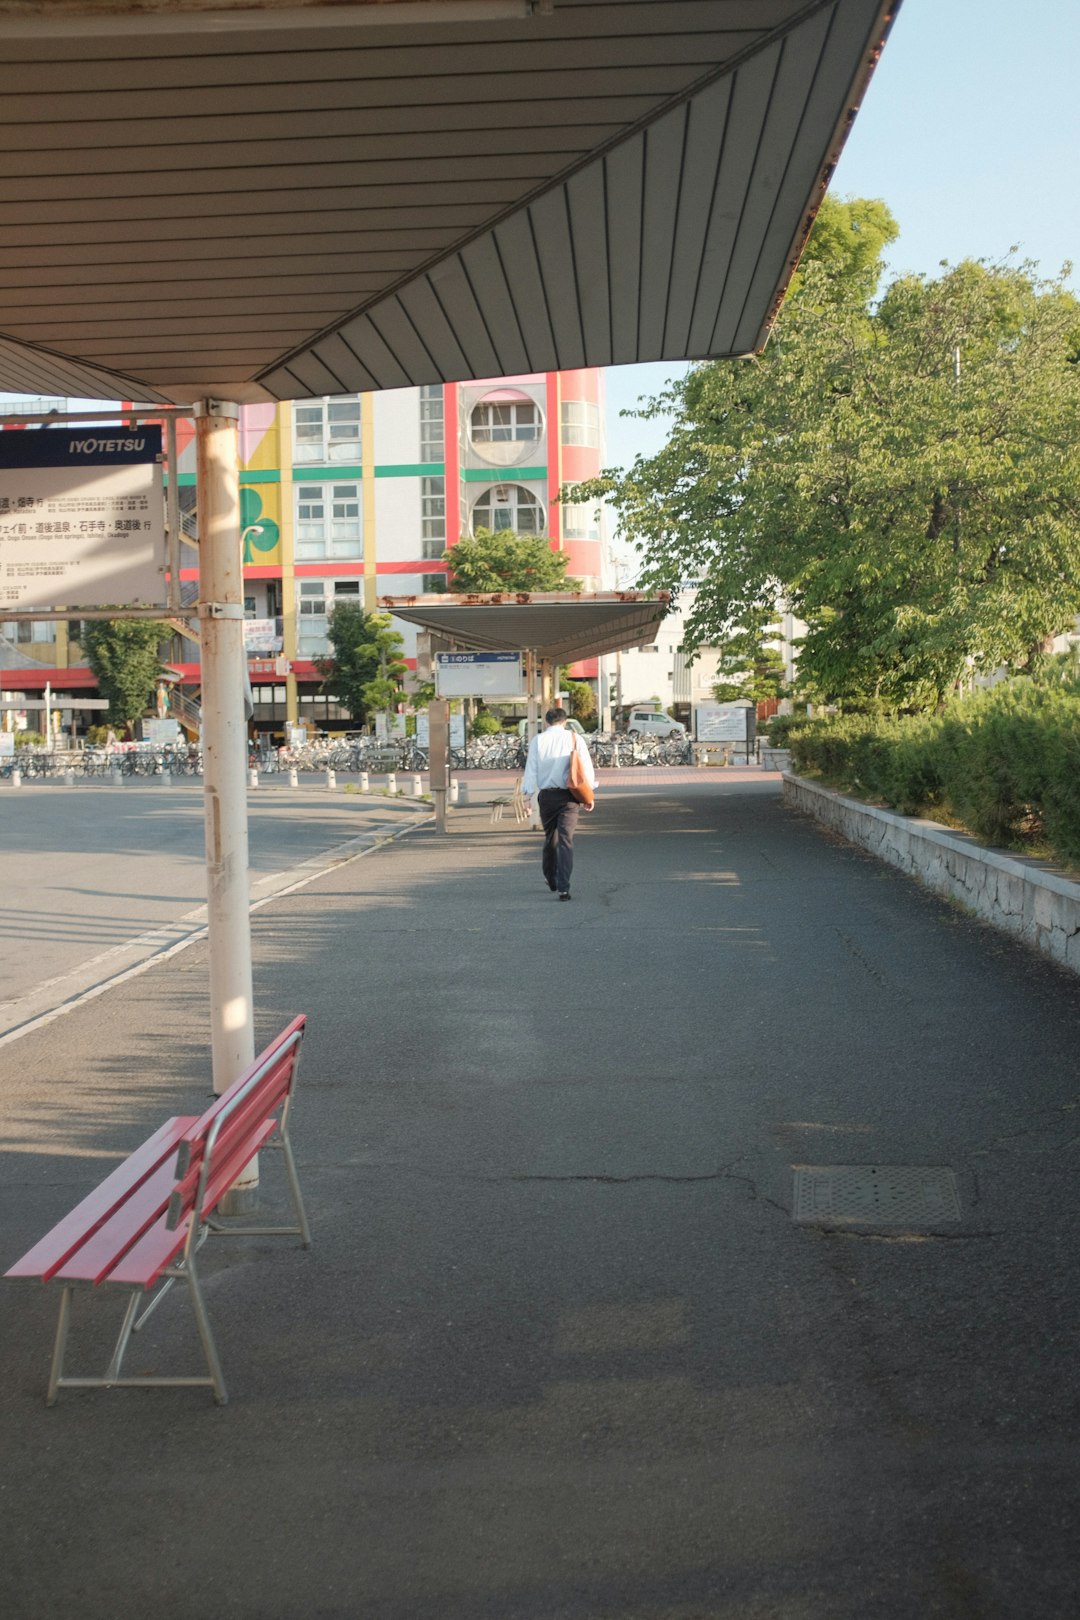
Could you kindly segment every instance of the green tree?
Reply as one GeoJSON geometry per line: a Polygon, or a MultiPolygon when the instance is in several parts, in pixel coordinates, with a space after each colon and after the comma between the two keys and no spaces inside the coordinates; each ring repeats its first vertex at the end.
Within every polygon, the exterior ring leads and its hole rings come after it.
{"type": "Polygon", "coordinates": [[[521,536],[509,530],[494,532],[479,528],[474,536],[464,537],[443,553],[443,560],[449,564],[449,589],[458,593],[530,592],[580,589],[580,582],[566,577],[568,558],[565,553],[551,550],[550,540],[543,536],[521,536]]]}
{"type": "MultiPolygon", "coordinates": [[[[1080,370],[1076,358],[1077,305],[1059,282],[1038,281],[1031,268],[965,262],[933,278],[897,278],[873,305],[874,265],[832,250],[821,253],[809,252],[765,354],[749,362],[701,364],[646,409],[675,413],[670,438],[659,454],[591,485],[588,493],[606,493],[644,559],[643,584],[677,590],[688,579],[699,587],[688,621],[687,647],[723,641],[757,614],[771,614],[779,591],[809,628],[800,652],[799,692],[820,701],[916,708],[936,706],[966,673],[1034,667],[1048,638],[1070,626],[1080,606],[1080,370]]],[[[822,213],[835,238],[838,216],[822,213]]]]}
{"type": "Polygon", "coordinates": [[[588,682],[573,680],[563,674],[561,678],[561,687],[567,699],[570,715],[575,719],[587,730],[594,726],[597,713],[597,706],[595,694],[588,682]]]}
{"type": "Polygon", "coordinates": [[[109,701],[108,720],[114,724],[129,727],[146,712],[153,699],[162,667],[159,648],[168,631],[164,624],[144,619],[84,620],[80,636],[80,643],[101,695],[109,701]]]}
{"type": "Polygon", "coordinates": [[[331,656],[316,661],[325,689],[331,688],[356,721],[363,722],[376,713],[391,714],[405,695],[402,684],[408,667],[400,655],[404,638],[390,628],[391,620],[387,614],[366,614],[356,603],[338,601],[329,615],[328,628],[331,656]]]}
{"type": "Polygon", "coordinates": [[[761,612],[751,616],[748,623],[733,630],[718,646],[717,679],[712,689],[717,702],[730,702],[745,699],[757,704],[783,697],[785,690],[785,668],[782,653],[771,643],[780,633],[779,626],[770,622],[771,615],[761,612]]]}

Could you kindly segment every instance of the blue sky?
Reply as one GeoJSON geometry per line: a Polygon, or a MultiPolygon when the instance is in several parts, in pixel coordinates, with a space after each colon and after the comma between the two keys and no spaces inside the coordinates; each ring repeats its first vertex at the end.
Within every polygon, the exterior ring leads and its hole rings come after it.
{"type": "MultiPolygon", "coordinates": [[[[883,197],[900,223],[901,235],[887,256],[891,271],[936,273],[941,259],[1004,258],[1017,245],[1020,257],[1037,261],[1044,275],[1057,275],[1066,259],[1075,262],[1071,285],[1080,291],[1080,94],[1076,84],[1080,52],[1080,4],[1074,0],[904,0],[832,182],[832,194],[883,197]]],[[[664,364],[609,369],[607,376],[607,463],[626,467],[637,453],[652,453],[664,440],[663,424],[619,420],[619,410],[656,391],[681,367],[664,364]]]]}

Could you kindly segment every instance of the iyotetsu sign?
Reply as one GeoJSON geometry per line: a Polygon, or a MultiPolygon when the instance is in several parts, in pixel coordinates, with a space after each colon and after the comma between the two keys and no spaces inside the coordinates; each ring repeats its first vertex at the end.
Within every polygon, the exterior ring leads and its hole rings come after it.
{"type": "Polygon", "coordinates": [[[37,610],[163,605],[165,598],[165,535],[161,427],[142,423],[134,428],[101,427],[13,429],[0,432],[0,617],[37,610]]]}

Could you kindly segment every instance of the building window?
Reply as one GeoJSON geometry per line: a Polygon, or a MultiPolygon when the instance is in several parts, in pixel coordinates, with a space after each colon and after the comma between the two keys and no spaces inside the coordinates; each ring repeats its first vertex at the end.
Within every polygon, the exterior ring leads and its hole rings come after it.
{"type": "Polygon", "coordinates": [[[298,581],[298,655],[305,658],[321,656],[328,650],[327,634],[328,614],[325,581],[298,581]]]}
{"type": "Polygon", "coordinates": [[[421,555],[423,559],[430,561],[441,561],[446,547],[445,540],[424,540],[422,544],[421,555]]]}
{"type": "Polygon", "coordinates": [[[420,391],[420,462],[426,464],[444,462],[444,396],[442,384],[421,386],[420,391]]]}
{"type": "Polygon", "coordinates": [[[299,580],[298,585],[298,655],[303,658],[322,657],[329,651],[328,629],[329,615],[332,607],[342,602],[351,602],[359,606],[360,586],[359,580],[299,580]]]}
{"type": "Polygon", "coordinates": [[[16,642],[26,644],[46,644],[54,642],[56,638],[56,626],[54,621],[46,620],[42,621],[19,621],[14,626],[16,642]]]}
{"type": "Polygon", "coordinates": [[[583,401],[563,401],[560,408],[561,441],[565,445],[599,448],[600,418],[598,405],[583,401]]]}
{"type": "MultiPolygon", "coordinates": [[[[446,524],[446,477],[422,477],[421,482],[421,535],[424,541],[440,541],[445,548],[446,524]]],[[[432,555],[426,551],[423,555],[432,555]]]]}
{"type": "Polygon", "coordinates": [[[475,502],[472,512],[472,529],[474,534],[481,527],[497,532],[508,530],[518,534],[542,534],[545,524],[545,513],[539,499],[522,484],[497,485],[485,490],[475,502]]]}
{"type": "Polygon", "coordinates": [[[534,442],[540,438],[540,412],[535,404],[526,400],[495,402],[481,400],[474,408],[471,415],[470,430],[472,441],[475,445],[534,442]]]}
{"type": "Polygon", "coordinates": [[[442,573],[422,575],[422,591],[427,594],[437,594],[446,593],[448,588],[446,575],[442,573]]]}
{"type": "Polygon", "coordinates": [[[565,504],[560,506],[562,533],[565,539],[596,540],[600,538],[599,524],[595,506],[580,504],[565,504]]]}
{"type": "Polygon", "coordinates": [[[332,559],[359,560],[362,556],[362,541],[360,485],[355,483],[296,485],[295,552],[297,561],[332,559]]]}
{"type": "Polygon", "coordinates": [[[346,396],[299,403],[294,406],[293,418],[294,460],[296,464],[312,463],[359,462],[361,455],[360,396],[346,396]]]}

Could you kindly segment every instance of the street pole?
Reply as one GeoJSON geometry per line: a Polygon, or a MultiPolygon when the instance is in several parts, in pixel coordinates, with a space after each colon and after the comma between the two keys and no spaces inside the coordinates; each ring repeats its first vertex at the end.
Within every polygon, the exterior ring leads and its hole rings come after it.
{"type": "MultiPolygon", "coordinates": [[[[215,1092],[222,1093],[254,1060],[253,998],[249,906],[246,783],[247,758],[244,689],[243,589],[239,513],[238,405],[227,401],[205,400],[195,410],[200,594],[198,608],[202,658],[204,793],[213,1079],[215,1092]]],[[[255,1160],[230,1196],[230,1214],[251,1206],[259,1177],[255,1160]]]]}
{"type": "Polygon", "coordinates": [[[436,698],[428,706],[429,726],[429,784],[435,807],[435,827],[437,832],[445,834],[447,830],[447,800],[449,781],[449,701],[436,698]]]}

